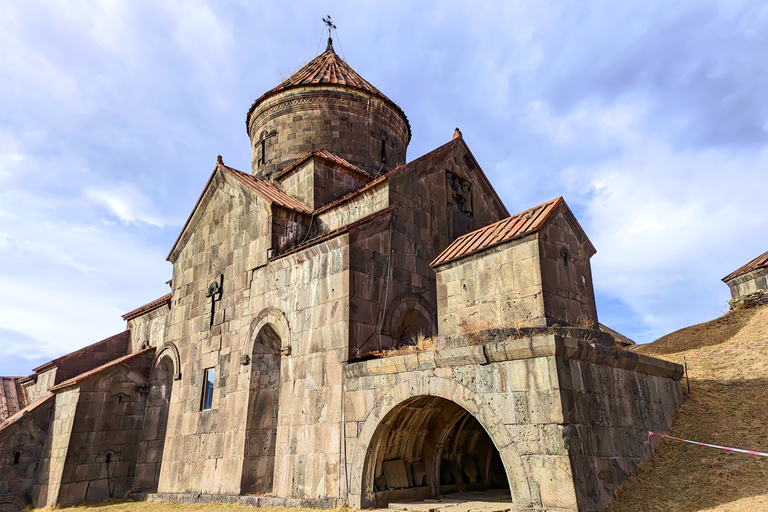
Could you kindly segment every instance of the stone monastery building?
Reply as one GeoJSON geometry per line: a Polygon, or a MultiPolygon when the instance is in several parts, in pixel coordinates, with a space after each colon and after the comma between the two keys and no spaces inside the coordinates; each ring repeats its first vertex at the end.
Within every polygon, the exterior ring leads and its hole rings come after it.
{"type": "Polygon", "coordinates": [[[15,512],[28,503],[41,507],[120,497],[181,502],[208,501],[321,506],[379,507],[395,501],[431,499],[458,492],[498,490],[512,510],[595,511],[603,508],[616,488],[650,452],[645,431],[665,432],[681,403],[681,366],[623,350],[610,334],[599,330],[590,265],[595,249],[562,197],[510,216],[457,129],[451,141],[406,163],[411,128],[403,111],[335,54],[329,39],[328,49],[283,83],[258,98],[247,112],[246,125],[252,148],[250,174],[226,166],[220,158],[167,258],[174,266],[170,293],[124,315],[126,331],[40,366],[31,376],[0,379],[0,512],[15,512]]]}

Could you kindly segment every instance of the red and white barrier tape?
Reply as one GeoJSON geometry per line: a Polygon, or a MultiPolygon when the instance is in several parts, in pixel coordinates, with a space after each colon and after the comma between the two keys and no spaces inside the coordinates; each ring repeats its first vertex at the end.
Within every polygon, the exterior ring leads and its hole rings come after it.
{"type": "Polygon", "coordinates": [[[649,431],[646,436],[650,439],[651,435],[667,438],[692,444],[697,445],[714,448],[730,451],[747,454],[755,455],[764,457],[768,457],[768,453],[754,451],[716,445],[703,443],[679,438],[649,431]]]}

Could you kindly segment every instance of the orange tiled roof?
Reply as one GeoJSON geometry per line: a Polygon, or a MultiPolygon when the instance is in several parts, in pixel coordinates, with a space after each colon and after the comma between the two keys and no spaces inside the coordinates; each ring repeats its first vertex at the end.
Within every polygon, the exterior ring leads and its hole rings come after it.
{"type": "Polygon", "coordinates": [[[721,280],[725,282],[757,269],[760,268],[768,267],[768,251],[759,256],[748,263],[739,268],[721,280]]]}
{"type": "Polygon", "coordinates": [[[129,312],[123,315],[122,318],[127,321],[135,318],[166,305],[170,307],[172,295],[172,292],[159,298],[129,312]]]}
{"type": "Polygon", "coordinates": [[[92,376],[111,368],[127,362],[132,359],[151,351],[155,351],[155,347],[149,347],[149,348],[115,359],[105,364],[71,378],[49,388],[49,391],[55,391],[75,385],[83,381],[92,376]]]}
{"type": "Polygon", "coordinates": [[[273,185],[262,179],[227,166],[219,161],[218,166],[250,188],[254,192],[258,195],[271,203],[274,203],[282,207],[302,213],[310,214],[311,210],[302,203],[283,192],[273,185]]]}
{"type": "Polygon", "coordinates": [[[345,61],[334,52],[333,48],[329,47],[325,52],[315,58],[286,80],[276,87],[265,93],[254,102],[248,112],[246,120],[246,127],[252,113],[262,101],[272,94],[296,87],[318,85],[338,85],[350,87],[370,93],[383,99],[397,109],[404,117],[408,126],[408,137],[410,141],[411,129],[404,112],[396,104],[352,69],[345,61]]]}
{"type": "Polygon", "coordinates": [[[433,267],[471,255],[480,251],[535,232],[540,229],[555,209],[561,204],[566,205],[562,196],[545,203],[464,235],[458,238],[452,243],[430,264],[433,267]]]}
{"type": "Polygon", "coordinates": [[[346,160],[323,149],[317,149],[304,155],[291,165],[280,171],[274,176],[274,179],[279,179],[294,169],[313,156],[315,156],[340,166],[361,176],[361,178],[369,180],[372,179],[370,175],[361,169],[346,160]]]}

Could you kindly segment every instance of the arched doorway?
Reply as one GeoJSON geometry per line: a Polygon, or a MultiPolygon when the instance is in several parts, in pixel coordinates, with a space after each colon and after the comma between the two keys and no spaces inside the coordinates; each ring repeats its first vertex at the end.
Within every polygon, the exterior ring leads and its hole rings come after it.
{"type": "Polygon", "coordinates": [[[147,398],[142,430],[137,457],[134,485],[135,490],[143,492],[155,492],[158,486],[172,391],[174,371],[174,363],[169,353],[162,354],[156,361],[151,373],[149,383],[149,394],[147,398]]]}
{"type": "Polygon", "coordinates": [[[510,499],[509,485],[499,452],[489,436],[475,417],[456,403],[441,397],[431,396],[418,396],[405,401],[391,410],[379,424],[368,448],[362,479],[362,507],[382,507],[393,501],[434,498],[457,492],[501,489],[510,499]]]}
{"type": "Polygon", "coordinates": [[[421,296],[408,293],[396,297],[390,304],[386,314],[383,332],[391,337],[393,346],[415,345],[420,336],[429,337],[435,333],[434,311],[430,303],[421,296]]]}
{"type": "Polygon", "coordinates": [[[253,343],[253,348],[250,357],[251,372],[245,441],[245,450],[241,484],[241,494],[268,493],[272,491],[278,414],[281,353],[282,341],[276,329],[271,323],[265,323],[258,332],[253,343]]]}

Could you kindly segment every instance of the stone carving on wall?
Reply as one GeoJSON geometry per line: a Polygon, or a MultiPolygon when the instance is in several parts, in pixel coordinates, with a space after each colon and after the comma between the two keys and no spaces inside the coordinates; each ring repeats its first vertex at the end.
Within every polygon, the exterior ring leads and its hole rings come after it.
{"type": "Polygon", "coordinates": [[[471,183],[452,173],[449,166],[446,170],[446,188],[447,206],[452,209],[471,216],[473,213],[472,202],[471,183]]]}

